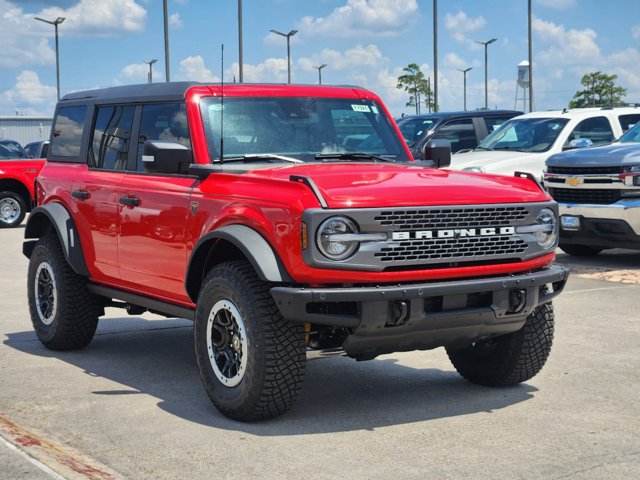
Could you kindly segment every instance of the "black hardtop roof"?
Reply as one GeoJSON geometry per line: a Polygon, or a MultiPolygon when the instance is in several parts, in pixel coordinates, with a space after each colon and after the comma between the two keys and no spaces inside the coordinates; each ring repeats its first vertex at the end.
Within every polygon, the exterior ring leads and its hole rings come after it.
{"type": "Polygon", "coordinates": [[[435,118],[442,119],[456,117],[475,117],[508,114],[513,114],[514,116],[523,114],[523,111],[511,110],[470,110],[466,111],[460,111],[438,112],[414,115],[405,115],[404,117],[398,118],[398,121],[408,119],[412,119],[435,118]]]}
{"type": "MultiPolygon", "coordinates": [[[[188,87],[198,85],[211,85],[220,86],[220,83],[205,83],[189,81],[183,82],[162,82],[110,87],[69,93],[60,100],[61,104],[69,102],[92,103],[130,102],[134,100],[138,102],[171,101],[183,100],[188,87]]],[[[285,84],[268,84],[235,83],[226,85],[236,87],[241,86],[254,87],[258,85],[287,85],[285,84]]],[[[346,85],[322,85],[318,87],[362,89],[362,87],[346,85]]],[[[308,87],[312,85],[289,85],[292,87],[301,86],[308,87]]]]}

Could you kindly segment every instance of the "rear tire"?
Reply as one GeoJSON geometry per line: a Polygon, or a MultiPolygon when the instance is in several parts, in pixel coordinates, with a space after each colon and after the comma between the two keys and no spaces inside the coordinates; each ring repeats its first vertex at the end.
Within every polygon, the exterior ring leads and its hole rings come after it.
{"type": "Polygon", "coordinates": [[[482,385],[497,387],[514,385],[528,380],[537,374],[543,367],[549,355],[552,344],[554,328],[554,314],[552,305],[549,303],[538,306],[527,318],[525,324],[521,329],[513,333],[480,342],[463,349],[455,349],[447,348],[447,353],[452,363],[460,375],[471,382],[482,385]]]}
{"type": "Polygon", "coordinates": [[[591,247],[586,245],[560,244],[559,248],[566,253],[575,256],[580,256],[584,257],[589,256],[594,256],[600,253],[604,249],[600,248],[591,247]]]}
{"type": "Polygon", "coordinates": [[[201,378],[208,396],[221,413],[230,418],[241,421],[253,421],[276,417],[286,412],[293,403],[302,385],[306,359],[303,327],[285,320],[274,303],[267,284],[259,279],[252,267],[246,261],[233,261],[218,265],[209,272],[200,291],[195,318],[195,350],[201,378]]]}
{"type": "Polygon", "coordinates": [[[25,217],[27,208],[25,201],[19,194],[11,191],[2,191],[0,194],[0,228],[10,228],[19,226],[25,217]]]}
{"type": "Polygon", "coordinates": [[[95,334],[101,309],[100,299],[88,291],[86,278],[75,273],[66,261],[57,236],[50,234],[39,239],[31,255],[28,270],[28,300],[31,319],[36,335],[43,345],[52,350],[72,350],[82,348],[89,344],[95,334]]]}

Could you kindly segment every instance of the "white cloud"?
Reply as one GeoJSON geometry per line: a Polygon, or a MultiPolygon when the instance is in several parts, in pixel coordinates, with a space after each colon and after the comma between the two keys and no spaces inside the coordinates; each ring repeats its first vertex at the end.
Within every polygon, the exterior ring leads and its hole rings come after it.
{"type": "Polygon", "coordinates": [[[560,10],[569,9],[575,7],[577,3],[576,0],[536,0],[539,5],[553,9],[560,10]]]}
{"type": "Polygon", "coordinates": [[[170,27],[175,29],[179,29],[183,27],[183,21],[181,16],[179,13],[175,13],[171,15],[170,14],[168,21],[170,27]]]}
{"type": "Polygon", "coordinates": [[[14,114],[18,110],[21,114],[34,115],[43,114],[44,111],[48,115],[52,114],[57,99],[55,86],[48,86],[41,83],[37,74],[33,71],[25,70],[20,73],[17,77],[15,86],[9,90],[0,93],[0,110],[1,114],[14,114]]]}
{"type": "Polygon", "coordinates": [[[572,29],[568,30],[563,26],[539,19],[534,17],[532,26],[541,47],[536,57],[541,63],[555,66],[559,71],[564,68],[577,67],[581,69],[593,67],[600,57],[600,50],[596,42],[597,36],[596,31],[589,29],[580,30],[572,29]]]}
{"type": "Polygon", "coordinates": [[[298,28],[302,34],[310,36],[321,35],[343,37],[352,37],[364,35],[373,36],[395,36],[404,32],[412,25],[419,13],[417,0],[347,0],[346,5],[334,9],[332,13],[325,17],[303,17],[298,28]]]}
{"type": "MultiPolygon", "coordinates": [[[[287,62],[286,58],[268,58],[262,63],[255,65],[245,63],[243,66],[243,82],[257,83],[264,82],[283,83],[287,81],[287,62]]],[[[238,72],[238,64],[234,63],[226,74],[231,74],[237,78],[238,72]]],[[[293,81],[295,81],[295,74],[292,72],[293,81]]]]}
{"type": "Polygon", "coordinates": [[[328,68],[332,70],[349,70],[361,67],[375,67],[381,65],[385,60],[380,50],[377,46],[372,44],[365,46],[358,44],[357,46],[344,52],[341,52],[329,49],[324,49],[318,54],[311,57],[304,57],[299,59],[298,63],[303,71],[312,71],[314,66],[326,63],[328,68]]]}
{"type": "Polygon", "coordinates": [[[467,41],[467,34],[478,30],[482,28],[486,25],[486,21],[482,16],[475,18],[469,17],[464,11],[460,11],[456,14],[446,14],[445,19],[445,28],[454,39],[460,43],[467,41]]]}
{"type": "MultiPolygon", "coordinates": [[[[61,32],[78,33],[94,35],[108,35],[123,31],[143,31],[147,16],[147,11],[134,0],[80,0],[77,4],[67,10],[56,7],[50,7],[35,15],[47,19],[54,19],[58,17],[64,17],[66,21],[59,27],[61,32]]],[[[43,29],[48,26],[47,31],[52,30],[50,26],[41,23],[43,29]]]]}
{"type": "Polygon", "coordinates": [[[201,56],[190,56],[182,60],[179,64],[180,68],[178,73],[176,76],[176,80],[194,81],[203,82],[219,82],[220,78],[212,73],[213,72],[206,67],[204,60],[201,56]]]}
{"type": "Polygon", "coordinates": [[[148,80],[148,76],[149,68],[148,64],[140,63],[131,64],[124,67],[115,81],[116,84],[129,84],[146,83],[148,80]]]}

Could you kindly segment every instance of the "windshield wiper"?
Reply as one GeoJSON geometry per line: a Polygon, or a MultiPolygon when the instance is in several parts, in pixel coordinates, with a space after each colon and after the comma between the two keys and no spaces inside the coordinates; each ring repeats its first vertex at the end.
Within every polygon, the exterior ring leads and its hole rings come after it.
{"type": "Polygon", "coordinates": [[[493,150],[516,151],[519,152],[528,152],[528,150],[506,146],[504,147],[494,147],[493,150]]]}
{"type": "Polygon", "coordinates": [[[474,149],[477,150],[491,151],[494,149],[490,148],[481,146],[478,146],[474,149]]]}
{"type": "Polygon", "coordinates": [[[226,157],[222,159],[221,163],[234,162],[244,162],[267,161],[280,161],[292,163],[304,163],[303,161],[295,158],[280,155],[272,154],[268,154],[250,154],[234,157],[226,157]]]}
{"type": "Polygon", "coordinates": [[[366,153],[354,152],[336,152],[334,153],[323,153],[315,155],[315,159],[322,160],[345,160],[364,161],[368,161],[372,160],[376,162],[379,161],[390,163],[395,163],[395,160],[379,156],[366,153]]]}

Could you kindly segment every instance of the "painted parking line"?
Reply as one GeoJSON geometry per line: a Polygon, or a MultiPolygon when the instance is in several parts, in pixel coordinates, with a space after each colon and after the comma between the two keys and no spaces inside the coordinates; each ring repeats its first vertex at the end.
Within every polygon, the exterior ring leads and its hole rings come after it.
{"type": "Polygon", "coordinates": [[[39,435],[25,429],[0,413],[0,436],[3,444],[10,448],[14,448],[31,463],[57,480],[124,480],[122,476],[111,469],[67,446],[47,439],[39,435]]]}

